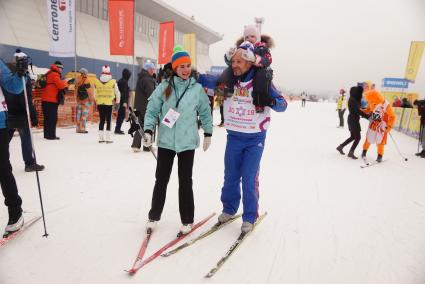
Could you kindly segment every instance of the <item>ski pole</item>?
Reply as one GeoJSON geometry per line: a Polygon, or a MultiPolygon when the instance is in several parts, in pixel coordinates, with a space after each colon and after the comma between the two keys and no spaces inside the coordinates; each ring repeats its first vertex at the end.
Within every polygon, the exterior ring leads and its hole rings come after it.
{"type": "MultiPolygon", "coordinates": [[[[22,80],[24,92],[25,101],[26,105],[26,109],[28,126],[30,134],[30,139],[32,148],[32,152],[35,164],[37,164],[36,155],[35,149],[33,141],[33,135],[31,129],[31,122],[30,118],[29,105],[26,87],[25,76],[22,76],[22,80]]],[[[48,235],[46,227],[45,217],[44,210],[43,202],[42,198],[40,182],[38,170],[36,168],[36,175],[38,190],[40,203],[41,207],[43,223],[44,227],[44,233],[43,237],[47,237],[48,235]]]]}
{"type": "MultiPolygon", "coordinates": [[[[139,122],[138,118],[133,111],[131,107],[129,107],[130,111],[130,115],[132,116],[134,121],[135,121],[138,126],[138,131],[142,138],[143,139],[145,139],[145,133],[142,127],[139,122]]],[[[149,149],[151,153],[152,153],[156,160],[157,160],[157,156],[152,147],[151,145],[149,148],[149,149]]]]}
{"type": "Polygon", "coordinates": [[[407,159],[405,156],[404,157],[400,151],[398,146],[396,142],[390,132],[389,134],[399,154],[404,160],[404,161],[408,161],[408,157],[407,159]]]}

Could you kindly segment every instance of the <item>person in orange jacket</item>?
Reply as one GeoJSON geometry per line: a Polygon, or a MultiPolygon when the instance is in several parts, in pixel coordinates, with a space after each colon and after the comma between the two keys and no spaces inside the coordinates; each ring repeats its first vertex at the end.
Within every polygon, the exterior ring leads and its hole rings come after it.
{"type": "Polygon", "coordinates": [[[53,65],[52,63],[50,70],[46,74],[46,86],[43,92],[41,97],[42,101],[42,107],[44,119],[44,138],[50,140],[57,140],[60,138],[56,136],[56,126],[58,114],[59,98],[59,93],[68,87],[67,81],[61,79],[61,73],[63,69],[63,65],[60,61],[56,61],[53,65]]]}
{"type": "Polygon", "coordinates": [[[377,150],[378,154],[376,162],[382,162],[382,158],[384,153],[384,147],[386,144],[388,134],[391,130],[394,123],[395,123],[396,117],[390,104],[385,99],[379,91],[372,89],[363,94],[365,98],[368,103],[368,106],[365,112],[370,114],[369,122],[370,121],[365,141],[363,147],[362,158],[365,159],[367,151],[371,144],[377,144],[377,150]]]}

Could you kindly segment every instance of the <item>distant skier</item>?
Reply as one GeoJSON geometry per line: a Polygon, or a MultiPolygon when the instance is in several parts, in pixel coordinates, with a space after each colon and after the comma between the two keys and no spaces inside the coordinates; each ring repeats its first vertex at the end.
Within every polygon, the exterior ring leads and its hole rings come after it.
{"type": "Polygon", "coordinates": [[[346,110],[347,106],[347,96],[345,95],[345,91],[346,90],[342,89],[340,91],[340,96],[338,97],[337,104],[337,108],[339,120],[339,127],[342,128],[344,127],[344,114],[346,110]]]}
{"type": "Polygon", "coordinates": [[[368,106],[365,112],[370,114],[370,121],[367,133],[366,139],[363,146],[362,158],[366,157],[367,150],[368,150],[371,144],[377,144],[377,149],[378,155],[376,161],[381,163],[384,152],[384,147],[386,143],[388,134],[391,130],[396,118],[391,106],[385,99],[380,92],[372,89],[365,93],[365,98],[368,103],[368,106]]]}
{"type": "Polygon", "coordinates": [[[306,92],[303,91],[300,96],[300,97],[302,101],[301,106],[304,107],[305,107],[306,103],[307,96],[306,92]]]}
{"type": "Polygon", "coordinates": [[[360,86],[356,87],[352,87],[350,90],[350,97],[348,103],[349,114],[347,119],[348,125],[350,132],[350,137],[341,144],[336,148],[344,156],[343,148],[347,145],[353,142],[348,155],[347,156],[353,159],[358,159],[354,154],[354,152],[361,138],[361,127],[359,122],[360,116],[367,119],[371,116],[362,111],[361,106],[361,102],[363,90],[364,89],[360,86]]]}
{"type": "Polygon", "coordinates": [[[241,200],[240,183],[242,183],[243,219],[241,231],[246,233],[252,230],[258,215],[259,182],[258,178],[261,158],[264,148],[267,130],[270,123],[270,109],[281,112],[285,111],[287,104],[284,98],[272,87],[269,91],[271,101],[262,113],[257,113],[253,101],[254,77],[257,69],[253,67],[256,60],[253,50],[253,46],[248,42],[244,42],[231,57],[232,63],[233,78],[227,78],[227,82],[236,81],[234,92],[231,97],[225,97],[224,104],[224,123],[228,133],[225,154],[225,163],[224,184],[222,189],[221,200],[223,204],[223,212],[218,218],[220,223],[226,222],[236,214],[241,200]]]}

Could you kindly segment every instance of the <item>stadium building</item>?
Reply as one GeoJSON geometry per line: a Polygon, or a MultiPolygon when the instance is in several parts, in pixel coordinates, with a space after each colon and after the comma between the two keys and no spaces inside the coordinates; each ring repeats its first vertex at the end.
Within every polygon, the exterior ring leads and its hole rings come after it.
{"type": "MultiPolygon", "coordinates": [[[[0,58],[6,61],[10,60],[16,48],[20,48],[31,57],[34,65],[38,67],[47,68],[56,60],[60,60],[65,65],[64,73],[74,69],[74,58],[58,58],[50,57],[48,53],[49,47],[49,39],[47,17],[47,0],[0,0],[0,58]]],[[[175,21],[175,44],[183,44],[183,35],[187,33],[195,33],[197,38],[197,62],[195,67],[201,72],[205,72],[211,68],[211,60],[209,56],[209,49],[210,45],[221,40],[222,36],[188,16],[180,12],[169,5],[159,0],[135,0],[135,70],[139,71],[141,65],[149,59],[156,64],[158,55],[158,46],[159,26],[160,22],[175,21]]],[[[88,69],[90,73],[100,74],[102,65],[110,65],[113,77],[120,78],[123,67],[132,70],[133,66],[133,58],[129,56],[110,56],[109,48],[108,0],[76,0],[77,42],[77,69],[83,67],[88,69]]]]}

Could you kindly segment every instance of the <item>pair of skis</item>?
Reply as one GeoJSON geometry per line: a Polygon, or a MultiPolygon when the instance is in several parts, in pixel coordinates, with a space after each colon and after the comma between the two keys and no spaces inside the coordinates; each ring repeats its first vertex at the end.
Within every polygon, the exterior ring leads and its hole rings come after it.
{"type": "Polygon", "coordinates": [[[16,238],[23,233],[26,229],[30,227],[35,223],[42,218],[40,215],[39,217],[35,217],[31,219],[19,230],[14,232],[5,233],[0,241],[0,247],[2,247],[6,245],[7,243],[16,238]]]}
{"type": "Polygon", "coordinates": [[[130,275],[134,275],[137,271],[155,259],[159,256],[165,251],[189,235],[198,228],[203,225],[215,215],[215,213],[212,213],[204,219],[194,225],[189,233],[185,234],[178,234],[177,237],[162,247],[157,251],[149,257],[144,260],[143,259],[145,253],[147,248],[153,232],[150,230],[148,230],[138,254],[134,263],[132,267],[128,270],[126,270],[130,275]]]}
{"type": "MultiPolygon", "coordinates": [[[[209,229],[197,237],[168,252],[164,253],[166,250],[190,234],[195,230],[204,224],[215,215],[215,212],[203,220],[194,225],[193,229],[187,234],[178,236],[173,240],[165,245],[148,258],[142,261],[153,231],[148,231],[143,241],[142,246],[131,269],[126,270],[130,275],[134,275],[138,270],[159,256],[168,257],[190,246],[200,240],[205,238],[224,227],[226,225],[231,223],[240,217],[240,214],[235,216],[224,223],[217,223],[209,229]]],[[[249,234],[250,233],[241,233],[237,239],[225,254],[209,272],[205,277],[210,279],[218,271],[227,260],[236,250],[249,234]]],[[[253,230],[257,224],[260,223],[267,214],[267,212],[258,218],[254,224],[253,230]]]]}

